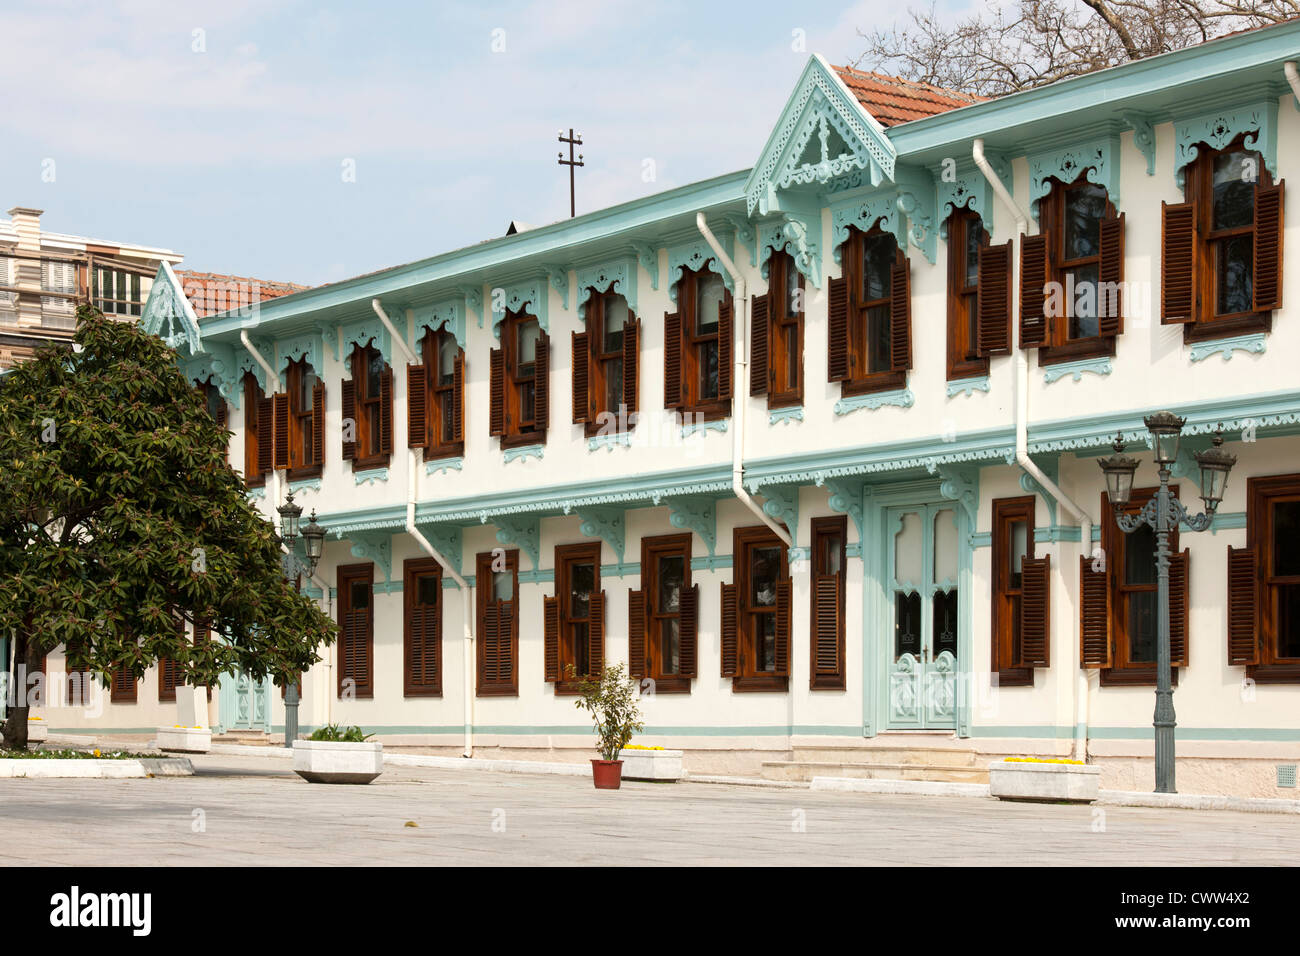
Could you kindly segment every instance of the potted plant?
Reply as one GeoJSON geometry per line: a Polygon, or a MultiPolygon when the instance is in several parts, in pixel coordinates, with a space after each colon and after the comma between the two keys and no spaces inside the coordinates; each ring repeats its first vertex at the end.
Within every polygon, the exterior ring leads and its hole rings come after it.
{"type": "Polygon", "coordinates": [[[382,744],[369,742],[369,736],[356,726],[341,727],[335,723],[316,729],[308,739],[293,742],[293,769],[300,776],[311,783],[356,784],[367,784],[381,774],[383,765],[382,744]]]}
{"type": "MultiPolygon", "coordinates": [[[[619,789],[621,781],[622,762],[619,758],[620,753],[643,728],[637,706],[638,684],[627,676],[622,662],[610,667],[604,667],[597,681],[583,677],[578,686],[580,697],[575,706],[590,713],[595,725],[600,759],[592,759],[593,785],[599,789],[619,789]]],[[[576,675],[571,665],[567,670],[571,679],[576,675]]]]}

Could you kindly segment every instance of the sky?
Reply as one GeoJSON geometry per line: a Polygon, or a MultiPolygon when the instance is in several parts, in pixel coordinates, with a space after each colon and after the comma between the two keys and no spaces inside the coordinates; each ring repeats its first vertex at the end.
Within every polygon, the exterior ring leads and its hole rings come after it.
{"type": "Polygon", "coordinates": [[[512,219],[542,225],[568,215],[568,169],[557,165],[557,132],[574,128],[583,138],[584,167],[577,170],[578,214],[752,166],[810,54],[818,52],[837,65],[861,55],[859,31],[891,22],[906,5],[897,1],[720,4],[685,0],[435,3],[126,0],[87,2],[0,2],[0,187],[0,208],[35,206],[46,230],[178,251],[186,268],[316,285],[422,258],[502,235],[512,219]]]}

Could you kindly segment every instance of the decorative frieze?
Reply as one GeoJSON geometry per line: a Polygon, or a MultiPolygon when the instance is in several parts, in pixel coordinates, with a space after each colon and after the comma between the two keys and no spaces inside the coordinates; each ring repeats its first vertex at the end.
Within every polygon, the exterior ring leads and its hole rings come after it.
{"type": "Polygon", "coordinates": [[[415,307],[406,310],[412,322],[414,329],[412,347],[417,351],[427,329],[435,331],[445,330],[451,333],[460,347],[464,349],[466,345],[466,325],[465,304],[463,296],[415,307]]]}
{"type": "Polygon", "coordinates": [[[490,293],[491,297],[489,306],[492,317],[492,330],[495,337],[500,339],[500,327],[508,312],[517,314],[523,312],[535,316],[544,331],[549,331],[548,307],[549,295],[549,284],[546,277],[539,277],[504,286],[493,287],[490,293]]]}
{"type": "Polygon", "coordinates": [[[580,319],[585,321],[587,304],[590,300],[594,290],[597,294],[614,293],[622,295],[633,312],[637,314],[637,269],[635,260],[629,257],[577,269],[577,306],[580,319]]]}
{"type": "Polygon", "coordinates": [[[1277,147],[1277,96],[1268,95],[1238,107],[1221,109],[1188,118],[1174,120],[1175,144],[1175,174],[1178,187],[1183,189],[1185,167],[1199,156],[1199,144],[1203,143],[1216,150],[1227,146],[1240,135],[1245,134],[1244,145],[1246,149],[1259,151],[1265,166],[1274,178],[1278,177],[1276,153],[1277,147]]]}
{"type": "Polygon", "coordinates": [[[771,257],[774,251],[788,253],[792,258],[796,268],[806,279],[810,285],[818,288],[822,286],[822,259],[818,238],[821,234],[821,216],[784,211],[776,218],[765,221],[758,226],[758,258],[764,279],[768,277],[771,257]]]}
{"type": "Polygon", "coordinates": [[[836,402],[834,409],[835,415],[845,415],[860,409],[876,409],[887,406],[894,406],[908,408],[914,404],[914,396],[910,389],[905,389],[877,392],[842,398],[836,402]]]}
{"type": "Polygon", "coordinates": [[[1251,354],[1263,354],[1266,350],[1266,333],[1255,333],[1193,344],[1190,349],[1190,359],[1194,364],[1214,355],[1221,355],[1224,362],[1229,361],[1236,350],[1251,354]]]}
{"type": "Polygon", "coordinates": [[[1118,132],[1112,130],[1086,142],[1076,142],[1030,154],[1028,158],[1030,177],[1030,209],[1037,220],[1039,213],[1039,201],[1050,192],[1053,179],[1069,184],[1086,172],[1087,182],[1105,187],[1110,201],[1118,207],[1120,202],[1120,149],[1118,132]]]}
{"type": "MultiPolygon", "coordinates": [[[[734,294],[734,285],[730,275],[726,270],[713,250],[702,236],[697,240],[668,247],[668,269],[670,298],[676,304],[678,284],[685,271],[697,271],[707,266],[708,270],[721,276],[727,290],[734,294]]],[[[726,254],[734,259],[734,247],[732,230],[718,230],[717,237],[726,254]]]]}

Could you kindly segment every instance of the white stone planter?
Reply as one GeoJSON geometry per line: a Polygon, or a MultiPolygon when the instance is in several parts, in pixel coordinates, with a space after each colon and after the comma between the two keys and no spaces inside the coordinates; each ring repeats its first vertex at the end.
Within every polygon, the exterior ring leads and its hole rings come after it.
{"type": "Polygon", "coordinates": [[[174,727],[159,727],[157,735],[156,746],[161,750],[169,752],[194,753],[208,753],[211,747],[212,732],[210,728],[172,726],[174,727]]]}
{"type": "Polygon", "coordinates": [[[114,779],[193,775],[192,765],[186,758],[105,759],[7,758],[0,760],[0,778],[101,778],[114,779]]]}
{"type": "Polygon", "coordinates": [[[619,752],[619,759],[623,761],[622,778],[626,780],[635,780],[659,782],[677,782],[683,777],[683,752],[679,750],[654,750],[624,749],[619,752]]]}
{"type": "Polygon", "coordinates": [[[989,764],[990,794],[1004,800],[1090,803],[1099,798],[1100,767],[1094,765],[1026,762],[999,760],[989,764]]]}
{"type": "Polygon", "coordinates": [[[28,739],[29,744],[43,742],[48,739],[48,724],[44,719],[29,717],[27,725],[28,739]]]}
{"type": "Polygon", "coordinates": [[[293,744],[293,769],[300,776],[312,783],[367,784],[381,774],[383,765],[382,743],[299,740],[293,744]]]}

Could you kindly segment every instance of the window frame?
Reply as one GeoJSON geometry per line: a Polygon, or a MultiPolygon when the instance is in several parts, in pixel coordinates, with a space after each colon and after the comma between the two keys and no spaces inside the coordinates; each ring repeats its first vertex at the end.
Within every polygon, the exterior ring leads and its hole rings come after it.
{"type": "MultiPolygon", "coordinates": [[[[559,678],[554,682],[556,695],[574,695],[579,693],[582,678],[596,676],[577,669],[575,681],[567,678],[568,665],[577,665],[576,624],[587,624],[587,641],[591,640],[591,628],[595,618],[590,597],[588,603],[588,612],[586,618],[576,618],[572,612],[572,573],[575,565],[591,563],[593,568],[592,598],[601,593],[601,541],[597,541],[555,546],[555,595],[559,606],[558,657],[559,678]]],[[[592,670],[589,658],[587,671],[592,670]]]]}
{"type": "Polygon", "coordinates": [[[288,362],[285,369],[284,381],[288,405],[288,440],[289,462],[286,475],[290,481],[320,477],[323,470],[323,461],[315,461],[314,454],[304,457],[303,448],[304,433],[311,442],[315,425],[312,403],[309,398],[306,409],[301,407],[302,402],[301,395],[304,389],[304,376],[310,375],[316,380],[307,387],[312,388],[322,380],[315,369],[311,367],[305,356],[297,360],[288,362]]]}
{"type": "Polygon", "coordinates": [[[890,325],[888,365],[892,366],[892,355],[894,347],[891,309],[893,296],[892,275],[887,277],[885,297],[878,299],[865,299],[866,283],[864,255],[867,242],[883,237],[891,239],[894,245],[893,267],[907,263],[906,254],[895,235],[876,224],[866,231],[850,226],[848,238],[842,247],[841,261],[845,263],[844,273],[848,281],[848,353],[849,375],[841,384],[842,396],[851,396],[900,389],[906,386],[908,370],[894,371],[890,368],[874,372],[855,372],[869,367],[868,312],[874,308],[886,308],[886,322],[890,325]]]}
{"type": "Polygon", "coordinates": [[[538,375],[535,346],[534,361],[524,365],[531,365],[531,371],[526,375],[521,372],[519,360],[519,329],[530,322],[537,324],[539,344],[546,335],[539,318],[526,311],[507,313],[502,325],[501,340],[503,367],[504,431],[500,438],[501,447],[506,448],[545,443],[548,423],[536,421],[536,402],[538,375]],[[522,417],[523,399],[523,386],[533,386],[533,418],[529,420],[526,427],[522,417]]]}
{"type": "MultiPolygon", "coordinates": [[[[1096,255],[1071,259],[1064,258],[1066,218],[1065,210],[1067,194],[1090,187],[1101,188],[1107,192],[1106,209],[1098,223],[1118,218],[1118,212],[1105,187],[1089,181],[1087,169],[1069,184],[1051,176],[1049,192],[1039,202],[1039,232],[1047,238],[1047,281],[1065,287],[1065,273],[1090,264],[1096,265],[1100,284],[1102,259],[1100,240],[1096,255]]],[[[1044,344],[1038,347],[1038,363],[1042,365],[1116,355],[1116,336],[1103,335],[1099,332],[1096,336],[1069,339],[1069,310],[1072,304],[1066,303],[1067,314],[1063,316],[1046,315],[1048,326],[1044,344]]],[[[1100,314],[1101,301],[1098,295],[1096,304],[1100,314]]]]}
{"type": "Polygon", "coordinates": [[[980,356],[978,352],[979,300],[978,257],[976,267],[976,281],[974,285],[967,285],[968,267],[968,234],[972,224],[979,223],[982,235],[979,247],[982,251],[991,245],[991,237],[978,212],[967,208],[955,209],[948,221],[947,257],[948,263],[947,294],[948,335],[947,346],[947,381],[989,375],[990,361],[988,355],[980,356]]]}
{"type": "MultiPolygon", "coordinates": [[[[774,598],[770,610],[765,606],[756,611],[750,604],[752,551],[762,548],[775,548],[779,555],[780,564],[776,580],[780,582],[790,580],[788,551],[779,537],[765,525],[736,527],[733,532],[733,581],[736,587],[736,619],[737,669],[732,681],[733,692],[789,692],[790,676],[755,671],[754,667],[756,655],[754,622],[758,614],[770,614],[776,618],[778,598],[774,598]]],[[[793,634],[787,636],[787,640],[792,640],[793,634]]]]}
{"type": "Polygon", "coordinates": [[[519,696],[519,633],[520,609],[518,571],[520,552],[516,549],[482,552],[476,555],[476,635],[484,635],[489,605],[503,603],[492,597],[491,576],[495,573],[492,569],[493,561],[499,554],[503,555],[506,563],[505,573],[512,575],[511,624],[511,635],[508,645],[511,678],[509,682],[495,681],[486,683],[484,679],[486,646],[482,640],[476,640],[475,694],[479,697],[519,696]]]}
{"type": "MultiPolygon", "coordinates": [[[[371,469],[388,465],[391,460],[391,451],[383,451],[383,419],[385,414],[382,382],[385,372],[391,377],[391,367],[384,360],[381,351],[372,345],[356,344],[348,358],[348,364],[354,391],[355,413],[355,452],[351,462],[354,471],[371,469]],[[378,382],[373,382],[375,395],[369,396],[372,383],[370,360],[377,357],[381,364],[378,382]],[[373,412],[375,422],[370,421],[373,412]]],[[[390,407],[387,412],[391,419],[392,411],[390,407]]]]}
{"type": "MultiPolygon", "coordinates": [[[[586,352],[587,370],[587,409],[583,432],[588,438],[608,433],[611,416],[620,433],[633,430],[637,421],[636,408],[628,407],[625,414],[619,415],[624,404],[623,397],[628,391],[626,353],[627,322],[636,325],[639,321],[625,295],[614,291],[612,283],[603,292],[590,286],[584,322],[587,346],[586,352]],[[620,347],[613,351],[604,351],[605,338],[604,331],[607,299],[622,298],[627,308],[628,320],[620,334],[620,347]],[[623,387],[620,391],[618,408],[608,408],[608,365],[615,361],[622,364],[623,387]]],[[[639,361],[631,374],[636,375],[640,365],[639,361]]],[[[631,387],[635,390],[639,383],[634,382],[631,387]]]]}
{"type": "Polygon", "coordinates": [[[683,414],[702,416],[705,421],[727,418],[731,413],[731,397],[723,398],[723,345],[721,335],[721,313],[716,332],[702,334],[698,332],[699,287],[701,280],[711,277],[721,282],[723,291],[720,307],[725,305],[731,308],[733,336],[735,311],[733,295],[719,275],[708,268],[709,260],[696,270],[683,269],[682,277],[678,281],[678,309],[680,317],[682,341],[681,358],[681,380],[684,394],[679,409],[683,414]],[[716,343],[718,351],[718,397],[713,399],[701,399],[701,345],[716,343]]]}
{"type": "Polygon", "coordinates": [[[92,286],[91,295],[97,309],[109,317],[140,317],[146,300],[143,291],[143,278],[141,274],[132,270],[116,268],[111,265],[94,264],[91,279],[92,286]],[[111,290],[114,295],[106,295],[105,278],[112,276],[111,290]],[[125,296],[118,297],[118,291],[125,291],[125,296]]]}
{"type": "Polygon", "coordinates": [[[260,428],[258,408],[260,401],[267,397],[250,370],[243,375],[244,457],[243,475],[246,487],[251,488],[263,487],[269,467],[264,469],[260,460],[260,428]],[[250,461],[253,465],[250,469],[250,461]]]}
{"type": "Polygon", "coordinates": [[[679,663],[681,659],[681,604],[676,613],[666,613],[658,609],[659,576],[657,558],[679,554],[683,557],[683,575],[681,589],[683,593],[692,587],[691,574],[692,534],[685,533],[643,537],[641,555],[641,589],[644,596],[645,664],[644,677],[654,681],[655,693],[690,693],[693,678],[680,674],[665,674],[663,669],[662,622],[674,619],[679,621],[679,663]]]}
{"type": "Polygon", "coordinates": [[[1283,583],[1300,583],[1277,580],[1278,576],[1271,573],[1275,556],[1275,538],[1271,506],[1280,499],[1300,499],[1300,473],[1247,478],[1247,547],[1255,551],[1257,564],[1255,633],[1257,637],[1258,663],[1246,667],[1246,675],[1260,683],[1300,683],[1300,658],[1283,658],[1278,654],[1277,601],[1272,589],[1283,583]]]}
{"type": "Polygon", "coordinates": [[[803,403],[804,387],[804,319],[806,312],[806,279],[797,269],[793,257],[788,253],[774,250],[769,261],[768,298],[768,344],[767,351],[769,384],[767,392],[768,409],[799,406],[803,403]],[[794,330],[797,360],[796,381],[792,384],[784,380],[789,363],[789,348],[787,337],[790,329],[794,330]],[[801,309],[793,315],[789,310],[791,273],[795,278],[801,309]]]}
{"type": "MultiPolygon", "coordinates": [[[[464,456],[464,440],[442,441],[443,430],[450,414],[454,434],[454,411],[449,414],[443,405],[444,401],[454,406],[457,400],[454,369],[451,384],[442,384],[439,379],[441,348],[448,343],[457,350],[453,360],[464,367],[464,349],[456,342],[454,334],[445,328],[432,329],[426,328],[421,343],[421,360],[423,364],[426,417],[425,427],[426,443],[423,447],[423,459],[430,460],[464,456]]],[[[462,370],[462,394],[459,398],[463,407],[463,374],[462,370]]]]}
{"type": "Polygon", "coordinates": [[[1020,588],[1011,587],[1010,574],[1011,525],[1023,521],[1026,526],[1026,559],[1035,559],[1035,543],[1036,495],[994,499],[993,504],[991,560],[992,564],[991,651],[991,672],[998,674],[998,685],[1003,687],[1024,686],[1032,687],[1034,683],[1034,667],[1012,666],[1020,657],[1016,643],[1021,639],[1012,600],[1023,596],[1023,577],[1020,588]]]}

